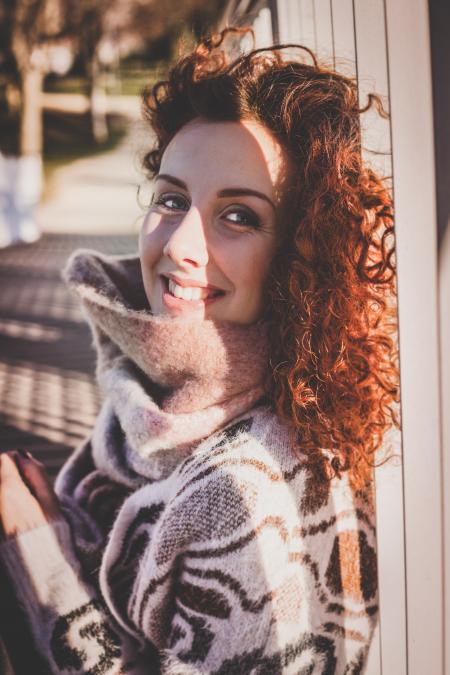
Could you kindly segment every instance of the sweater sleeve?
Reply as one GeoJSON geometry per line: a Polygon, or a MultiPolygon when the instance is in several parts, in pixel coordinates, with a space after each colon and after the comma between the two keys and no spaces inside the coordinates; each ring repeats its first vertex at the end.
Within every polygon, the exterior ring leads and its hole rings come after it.
{"type": "Polygon", "coordinates": [[[91,586],[82,580],[78,562],[73,552],[70,530],[65,520],[56,522],[33,529],[7,540],[0,545],[0,557],[6,572],[14,588],[14,594],[28,622],[37,651],[47,665],[48,672],[60,675],[91,674],[134,673],[149,672],[139,668],[139,643],[118,628],[101,599],[91,586]]]}

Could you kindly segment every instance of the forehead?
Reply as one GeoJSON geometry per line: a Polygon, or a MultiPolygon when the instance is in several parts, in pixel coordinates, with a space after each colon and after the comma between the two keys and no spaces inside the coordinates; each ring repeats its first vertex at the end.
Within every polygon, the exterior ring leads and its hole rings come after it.
{"type": "Polygon", "coordinates": [[[200,182],[205,186],[238,186],[263,190],[270,194],[276,190],[286,171],[285,154],[281,146],[267,129],[257,122],[251,121],[227,122],[211,122],[206,120],[196,119],[184,126],[174,137],[164,152],[160,169],[161,173],[168,173],[186,182],[191,190],[200,182]]]}

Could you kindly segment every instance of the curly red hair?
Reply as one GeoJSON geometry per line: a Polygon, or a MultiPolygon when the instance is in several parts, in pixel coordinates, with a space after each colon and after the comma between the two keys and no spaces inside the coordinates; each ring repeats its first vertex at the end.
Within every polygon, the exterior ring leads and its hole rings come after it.
{"type": "MultiPolygon", "coordinates": [[[[294,168],[289,201],[289,217],[285,222],[269,282],[271,355],[270,398],[277,413],[295,425],[299,447],[313,462],[320,461],[319,448],[326,448],[334,454],[332,464],[335,474],[349,469],[356,484],[365,482],[386,430],[396,421],[394,412],[398,395],[392,199],[384,181],[362,162],[357,85],[355,81],[319,64],[309,49],[298,46],[312,63],[286,57],[286,45],[254,51],[233,59],[227,55],[226,40],[240,35],[243,29],[230,29],[205,40],[172,68],[166,81],[160,82],[144,93],[144,112],[156,134],[156,146],[145,156],[144,165],[151,176],[158,172],[163,152],[174,135],[187,123],[197,117],[218,121],[256,120],[268,128],[285,149],[294,168]]],[[[376,96],[371,96],[367,107],[380,101],[376,96]]]]}

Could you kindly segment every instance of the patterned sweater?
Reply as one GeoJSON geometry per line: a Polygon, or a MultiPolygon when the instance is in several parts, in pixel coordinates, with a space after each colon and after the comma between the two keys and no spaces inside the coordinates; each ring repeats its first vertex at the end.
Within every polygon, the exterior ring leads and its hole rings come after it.
{"type": "MultiPolygon", "coordinates": [[[[0,552],[32,628],[37,646],[52,673],[75,674],[149,673],[238,675],[353,674],[362,673],[377,615],[377,581],[373,503],[370,490],[355,492],[346,477],[329,479],[330,452],[322,451],[313,469],[301,452],[293,452],[294,431],[263,404],[246,405],[234,419],[227,419],[205,438],[192,441],[193,428],[186,427],[187,444],[155,449],[155,426],[152,414],[151,435],[141,438],[138,458],[130,451],[136,415],[117,407],[122,398],[107,398],[92,437],[72,456],[56,484],[67,518],[23,534],[1,546],[0,552]]],[[[133,385],[141,421],[143,388],[150,396],[148,383],[114,349],[101,367],[110,388],[133,385]]],[[[106,329],[96,318],[97,331],[106,329]]],[[[184,426],[190,413],[182,412],[184,426]]]]}

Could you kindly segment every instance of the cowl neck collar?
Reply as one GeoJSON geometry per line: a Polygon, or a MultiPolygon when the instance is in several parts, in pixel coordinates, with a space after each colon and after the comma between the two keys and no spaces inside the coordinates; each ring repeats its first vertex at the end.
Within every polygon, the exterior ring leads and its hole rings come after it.
{"type": "Polygon", "coordinates": [[[161,456],[162,451],[168,456],[168,449],[180,449],[183,455],[199,442],[251,407],[264,396],[264,385],[268,364],[267,324],[261,322],[247,326],[223,322],[183,318],[159,317],[152,315],[144,290],[138,257],[119,257],[102,255],[89,251],[77,251],[69,260],[64,273],[67,282],[80,298],[92,330],[98,355],[97,376],[105,397],[105,403],[93,433],[94,454],[102,466],[111,455],[111,448],[105,447],[114,443],[111,428],[118,423],[123,437],[121,462],[131,471],[149,478],[162,478],[166,463],[161,456]]]}

